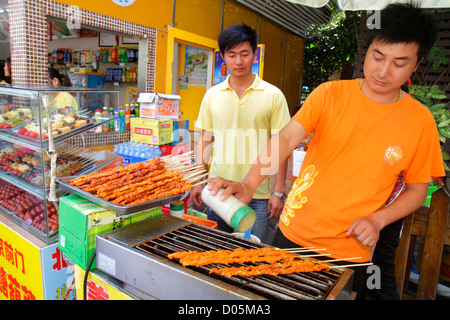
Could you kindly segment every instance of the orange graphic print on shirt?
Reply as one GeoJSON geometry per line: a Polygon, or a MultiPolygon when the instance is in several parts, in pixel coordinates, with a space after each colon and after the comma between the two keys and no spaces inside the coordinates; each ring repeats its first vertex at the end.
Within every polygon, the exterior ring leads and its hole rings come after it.
{"type": "Polygon", "coordinates": [[[292,188],[287,198],[282,215],[280,216],[280,220],[284,225],[289,226],[290,222],[290,218],[295,217],[295,211],[302,208],[303,204],[307,202],[307,197],[303,195],[303,192],[310,187],[311,187],[314,182],[314,178],[316,177],[318,173],[315,169],[315,165],[310,165],[304,169],[300,176],[296,179],[292,186],[292,188]]]}
{"type": "Polygon", "coordinates": [[[385,163],[392,167],[393,166],[397,165],[399,163],[403,156],[403,151],[401,147],[397,145],[393,145],[388,147],[385,151],[384,155],[384,159],[385,163]]]}

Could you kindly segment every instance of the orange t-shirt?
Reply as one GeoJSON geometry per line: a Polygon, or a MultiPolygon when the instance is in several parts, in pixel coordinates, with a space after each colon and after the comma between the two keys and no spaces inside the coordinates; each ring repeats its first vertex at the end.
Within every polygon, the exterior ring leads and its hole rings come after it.
{"type": "Polygon", "coordinates": [[[308,134],[314,133],[298,176],[288,196],[279,224],[281,230],[288,239],[302,246],[321,248],[326,248],[331,257],[340,258],[363,257],[352,262],[370,261],[372,248],[362,245],[355,237],[346,237],[346,232],[353,221],[371,214],[383,206],[391,193],[399,175],[402,171],[406,183],[428,183],[431,176],[445,176],[445,172],[435,120],[427,108],[408,95],[396,103],[385,104],[373,102],[360,91],[358,79],[328,82],[321,85],[312,92],[301,108],[293,118],[302,125],[308,134]]]}

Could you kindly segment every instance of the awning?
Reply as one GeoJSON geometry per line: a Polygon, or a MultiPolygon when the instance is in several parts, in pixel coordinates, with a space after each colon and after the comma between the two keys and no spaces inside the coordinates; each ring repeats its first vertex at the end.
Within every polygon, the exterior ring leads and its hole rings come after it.
{"type": "MultiPolygon", "coordinates": [[[[375,1],[361,0],[338,0],[338,4],[341,9],[346,10],[380,10],[387,6],[388,4],[393,3],[409,3],[411,0],[379,0],[375,1]]],[[[450,0],[422,0],[419,5],[424,8],[450,8],[450,0]]],[[[326,5],[330,0],[285,0],[292,3],[293,3],[315,8],[320,8],[326,5]]]]}
{"type": "Polygon", "coordinates": [[[239,3],[260,14],[266,18],[278,24],[297,35],[304,38],[310,26],[314,24],[326,24],[330,19],[331,15],[331,11],[328,7],[318,8],[314,8],[305,6],[297,5],[284,0],[235,0],[239,3]]]}

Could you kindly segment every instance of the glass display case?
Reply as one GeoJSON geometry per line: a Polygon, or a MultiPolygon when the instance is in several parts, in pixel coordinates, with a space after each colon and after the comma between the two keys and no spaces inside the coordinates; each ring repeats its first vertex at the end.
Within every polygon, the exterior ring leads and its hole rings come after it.
{"type": "Polygon", "coordinates": [[[60,177],[81,175],[96,171],[114,162],[118,158],[114,153],[107,151],[96,151],[79,147],[68,147],[64,140],[87,131],[93,131],[97,126],[106,125],[113,120],[113,116],[95,114],[96,108],[101,110],[104,106],[118,108],[118,90],[66,88],[56,89],[52,87],[24,87],[0,86],[0,213],[46,243],[57,241],[58,225],[58,199],[67,193],[57,186],[56,178],[60,177]]]}

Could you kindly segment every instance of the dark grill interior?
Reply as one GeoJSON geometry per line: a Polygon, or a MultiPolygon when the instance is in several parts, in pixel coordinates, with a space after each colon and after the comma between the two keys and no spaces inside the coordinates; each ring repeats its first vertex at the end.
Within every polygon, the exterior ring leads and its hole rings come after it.
{"type": "MultiPolygon", "coordinates": [[[[299,300],[320,300],[325,299],[327,295],[339,279],[342,273],[337,269],[332,269],[328,271],[301,273],[274,276],[268,275],[261,275],[248,277],[238,276],[234,276],[230,278],[215,274],[209,274],[210,269],[214,267],[225,267],[225,265],[214,264],[205,266],[195,267],[185,267],[236,287],[253,293],[267,299],[299,300]]],[[[144,241],[134,247],[151,255],[155,255],[165,260],[169,263],[175,263],[180,265],[176,259],[172,260],[167,259],[167,255],[174,252],[194,250],[200,252],[211,250],[233,250],[238,248],[251,249],[257,249],[264,246],[244,239],[237,238],[224,233],[195,224],[191,224],[151,239],[144,241]]],[[[231,266],[236,266],[253,265],[250,263],[243,264],[234,264],[231,266]]]]}

